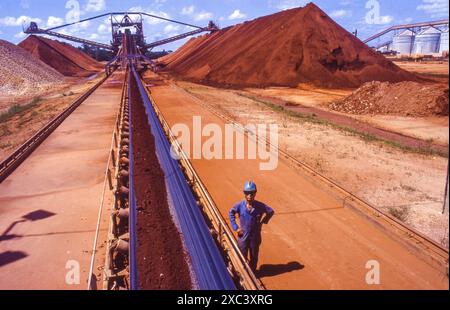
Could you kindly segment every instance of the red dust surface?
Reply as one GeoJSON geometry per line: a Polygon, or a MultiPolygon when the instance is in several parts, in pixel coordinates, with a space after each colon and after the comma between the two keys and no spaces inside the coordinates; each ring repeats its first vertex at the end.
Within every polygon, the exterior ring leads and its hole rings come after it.
{"type": "Polygon", "coordinates": [[[208,84],[216,84],[235,87],[250,86],[256,87],[273,86],[286,86],[295,87],[302,83],[311,84],[322,87],[335,87],[354,88],[372,80],[395,82],[418,79],[415,75],[401,69],[381,55],[377,54],[357,38],[339,25],[314,4],[310,3],[303,8],[297,8],[262,17],[192,39],[174,53],[159,59],[160,64],[176,76],[187,79],[208,84]]]}

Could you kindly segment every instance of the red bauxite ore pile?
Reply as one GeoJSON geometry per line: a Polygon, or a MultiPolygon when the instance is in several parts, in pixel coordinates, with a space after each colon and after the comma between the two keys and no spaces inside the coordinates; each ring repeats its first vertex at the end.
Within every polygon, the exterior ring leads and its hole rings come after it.
{"type": "Polygon", "coordinates": [[[101,70],[103,66],[98,62],[83,52],[68,44],[45,38],[31,35],[18,45],[31,53],[34,57],[42,61],[52,67],[59,72],[66,76],[82,77],[89,76],[101,70]]]}
{"type": "Polygon", "coordinates": [[[421,84],[413,82],[387,83],[389,82],[371,82],[365,84],[347,97],[335,102],[329,104],[329,109],[352,114],[392,114],[404,116],[415,116],[420,117],[437,115],[444,116],[449,116],[449,89],[448,85],[442,84],[421,84]]]}
{"type": "MultiPolygon", "coordinates": [[[[155,152],[155,142],[150,128],[145,110],[142,103],[134,101],[132,107],[132,122],[134,170],[134,182],[136,193],[136,203],[138,212],[137,221],[137,264],[139,288],[151,290],[159,289],[172,290],[188,290],[192,288],[189,268],[180,235],[174,223],[168,206],[164,175],[155,152]]],[[[132,91],[137,92],[137,87],[133,82],[132,91]]]]}
{"type": "Polygon", "coordinates": [[[340,26],[315,5],[311,3],[302,8],[296,8],[260,18],[192,39],[175,52],[158,60],[166,70],[181,78],[205,83],[240,87],[245,86],[261,87],[268,86],[285,86],[296,87],[302,82],[322,87],[360,87],[363,83],[375,80],[395,82],[418,79],[414,75],[401,69],[381,55],[377,54],[353,35],[340,26]]]}

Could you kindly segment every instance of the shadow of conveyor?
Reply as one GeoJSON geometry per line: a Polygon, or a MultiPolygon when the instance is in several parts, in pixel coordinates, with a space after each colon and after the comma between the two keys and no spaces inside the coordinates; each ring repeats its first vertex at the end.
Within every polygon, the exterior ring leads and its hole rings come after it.
{"type": "Polygon", "coordinates": [[[9,234],[13,229],[16,225],[29,221],[32,222],[45,219],[53,216],[57,214],[44,210],[37,210],[35,211],[34,211],[24,215],[21,219],[15,221],[9,225],[6,229],[0,236],[0,242],[22,237],[21,235],[11,234],[9,234]]]}
{"type": "Polygon", "coordinates": [[[257,276],[261,278],[264,277],[269,277],[274,276],[285,273],[290,272],[297,270],[302,270],[305,266],[296,261],[294,261],[284,264],[265,264],[261,265],[259,269],[256,273],[257,276]]]}
{"type": "Polygon", "coordinates": [[[28,256],[28,254],[24,252],[20,251],[8,251],[0,253],[0,267],[12,263],[16,261],[24,258],[28,256]]]}

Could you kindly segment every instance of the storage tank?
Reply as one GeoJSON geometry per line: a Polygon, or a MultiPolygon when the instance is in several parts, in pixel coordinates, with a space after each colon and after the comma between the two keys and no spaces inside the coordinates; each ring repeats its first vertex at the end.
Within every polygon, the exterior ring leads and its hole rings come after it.
{"type": "Polygon", "coordinates": [[[433,27],[429,27],[424,29],[417,34],[415,38],[413,54],[420,54],[424,55],[428,54],[439,53],[441,31],[433,27]]]}
{"type": "Polygon", "coordinates": [[[445,29],[441,34],[440,41],[440,45],[439,52],[441,53],[450,51],[449,50],[449,29],[445,29]]]}
{"type": "Polygon", "coordinates": [[[397,35],[393,37],[392,49],[398,53],[401,54],[406,54],[408,55],[412,53],[415,37],[415,33],[412,31],[407,29],[397,35]]]}

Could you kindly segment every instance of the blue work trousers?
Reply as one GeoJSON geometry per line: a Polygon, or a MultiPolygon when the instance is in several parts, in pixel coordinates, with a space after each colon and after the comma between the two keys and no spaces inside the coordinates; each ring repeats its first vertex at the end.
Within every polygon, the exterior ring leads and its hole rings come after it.
{"type": "Polygon", "coordinates": [[[261,242],[261,237],[257,236],[255,237],[249,237],[245,238],[239,237],[238,240],[238,245],[241,252],[245,258],[249,261],[249,265],[254,272],[256,271],[258,261],[259,249],[261,242]]]}

